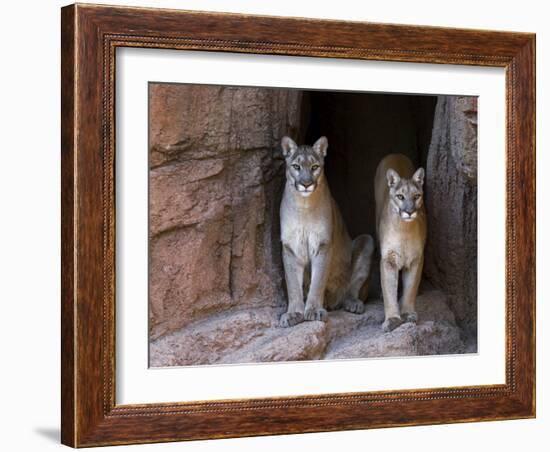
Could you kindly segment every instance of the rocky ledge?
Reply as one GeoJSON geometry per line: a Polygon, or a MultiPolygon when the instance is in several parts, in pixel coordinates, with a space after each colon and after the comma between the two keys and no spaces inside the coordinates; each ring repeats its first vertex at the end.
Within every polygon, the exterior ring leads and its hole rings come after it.
{"type": "Polygon", "coordinates": [[[235,308],[189,325],[162,337],[150,343],[150,363],[152,367],[310,360],[323,359],[339,359],[447,354],[475,352],[462,342],[459,328],[442,292],[433,289],[420,294],[417,299],[418,324],[405,323],[389,333],[384,333],[381,327],[384,317],[383,303],[379,300],[368,300],[364,314],[358,315],[342,311],[329,312],[328,322],[305,322],[290,328],[279,327],[278,320],[282,313],[281,309],[267,307],[239,309],[235,308]]]}

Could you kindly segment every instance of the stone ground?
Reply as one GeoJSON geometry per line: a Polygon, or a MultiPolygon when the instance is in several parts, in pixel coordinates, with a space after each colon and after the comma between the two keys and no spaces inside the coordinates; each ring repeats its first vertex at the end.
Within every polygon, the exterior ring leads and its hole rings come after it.
{"type": "Polygon", "coordinates": [[[329,312],[328,322],[305,322],[290,328],[278,327],[278,320],[283,311],[279,308],[260,308],[232,309],[196,322],[150,342],[150,366],[156,367],[213,364],[224,364],[327,359],[339,359],[469,353],[477,351],[475,345],[463,343],[460,330],[442,292],[430,289],[417,297],[418,324],[404,324],[389,333],[384,333],[381,328],[384,317],[383,303],[379,300],[368,300],[364,314],[358,315],[342,311],[329,312]]]}

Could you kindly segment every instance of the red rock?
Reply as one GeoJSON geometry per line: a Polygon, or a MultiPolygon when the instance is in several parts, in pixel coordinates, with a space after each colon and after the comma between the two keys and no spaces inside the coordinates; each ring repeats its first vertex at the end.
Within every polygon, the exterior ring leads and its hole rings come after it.
{"type": "Polygon", "coordinates": [[[154,339],[205,317],[221,313],[234,305],[264,307],[281,305],[284,301],[277,213],[284,175],[282,161],[279,157],[279,140],[285,134],[296,135],[300,116],[301,92],[289,90],[162,84],[152,84],[150,88],[150,214],[150,334],[154,339]]]}

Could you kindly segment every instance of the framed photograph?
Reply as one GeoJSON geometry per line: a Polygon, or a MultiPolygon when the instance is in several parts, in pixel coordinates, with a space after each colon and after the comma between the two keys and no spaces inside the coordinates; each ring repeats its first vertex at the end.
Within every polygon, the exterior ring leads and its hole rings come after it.
{"type": "Polygon", "coordinates": [[[535,417],[535,38],[534,34],[77,4],[62,8],[62,443],[78,447],[523,418],[535,417]]]}

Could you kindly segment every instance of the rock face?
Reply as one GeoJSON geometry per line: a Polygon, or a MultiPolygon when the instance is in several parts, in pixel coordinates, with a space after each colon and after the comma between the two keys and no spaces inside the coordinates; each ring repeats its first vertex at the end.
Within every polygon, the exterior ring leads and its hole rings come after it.
{"type": "Polygon", "coordinates": [[[232,308],[279,306],[284,300],[277,216],[283,179],[283,163],[278,155],[280,138],[286,134],[297,136],[300,121],[301,91],[165,84],[150,84],[150,175],[149,179],[150,213],[149,235],[150,240],[150,334],[153,339],[206,316],[232,308]]]}
{"type": "Polygon", "coordinates": [[[444,294],[435,290],[420,294],[417,301],[419,324],[404,324],[390,333],[384,333],[380,326],[384,318],[383,303],[378,300],[368,301],[365,314],[359,315],[338,311],[329,312],[328,322],[305,322],[290,328],[278,327],[278,319],[283,310],[279,308],[258,308],[253,310],[236,308],[204,320],[200,320],[152,342],[150,352],[152,367],[210,364],[242,363],[349,358],[359,358],[464,353],[466,349],[460,337],[460,331],[455,322],[454,316],[447,306],[444,294]]]}
{"type": "Polygon", "coordinates": [[[467,341],[475,343],[477,335],[477,97],[441,96],[437,100],[432,138],[426,166],[426,201],[429,220],[429,238],[427,243],[424,273],[428,280],[447,294],[450,306],[456,317],[457,321],[464,329],[467,341]]]}

